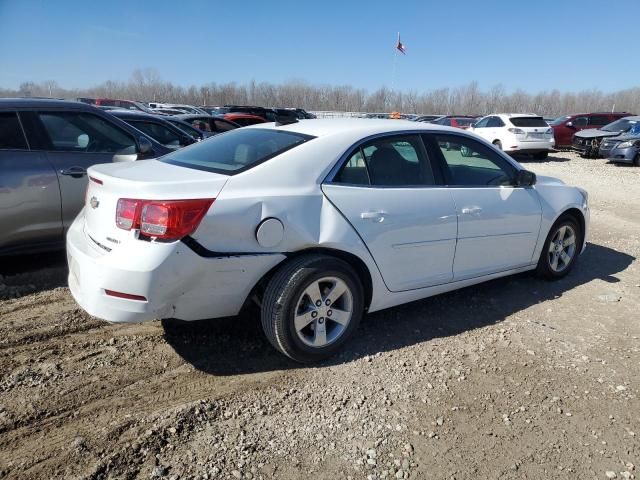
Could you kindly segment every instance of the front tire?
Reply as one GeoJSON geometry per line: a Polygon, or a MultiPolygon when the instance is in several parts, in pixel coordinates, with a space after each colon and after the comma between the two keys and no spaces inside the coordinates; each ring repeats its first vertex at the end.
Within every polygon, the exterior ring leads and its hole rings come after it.
{"type": "Polygon", "coordinates": [[[310,254],[295,258],[285,264],[279,269],[268,283],[262,303],[261,318],[263,329],[267,338],[275,348],[293,360],[306,363],[325,359],[335,354],[349,338],[360,322],[364,308],[364,296],[362,284],[353,269],[345,261],[326,255],[310,254]]]}
{"type": "Polygon", "coordinates": [[[583,234],[578,223],[572,215],[563,215],[556,222],[550,230],[542,250],[537,267],[536,272],[541,277],[552,280],[558,279],[566,276],[573,267],[581,250],[583,234]]]}

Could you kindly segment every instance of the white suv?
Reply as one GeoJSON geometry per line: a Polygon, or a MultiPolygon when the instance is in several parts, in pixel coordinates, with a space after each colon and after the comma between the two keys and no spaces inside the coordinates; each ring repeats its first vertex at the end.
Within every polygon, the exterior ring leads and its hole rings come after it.
{"type": "Polygon", "coordinates": [[[493,114],[484,117],[478,121],[468,130],[482,137],[498,148],[509,153],[516,153],[531,154],[537,159],[545,159],[553,148],[555,144],[553,131],[541,116],[530,114],[493,114]]]}

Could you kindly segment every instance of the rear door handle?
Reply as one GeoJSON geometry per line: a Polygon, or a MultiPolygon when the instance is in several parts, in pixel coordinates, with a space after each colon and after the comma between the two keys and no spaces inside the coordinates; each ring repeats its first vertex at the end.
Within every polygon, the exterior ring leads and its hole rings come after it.
{"type": "Polygon", "coordinates": [[[76,166],[69,167],[71,168],[60,170],[60,174],[68,176],[71,176],[75,178],[80,178],[86,174],[86,170],[84,168],[76,166]]]}
{"type": "Polygon", "coordinates": [[[360,214],[360,218],[366,220],[371,220],[378,223],[382,222],[385,218],[386,212],[382,211],[366,211],[368,212],[363,212],[360,214]]]}
{"type": "Polygon", "coordinates": [[[482,213],[482,208],[477,206],[472,206],[470,207],[463,207],[461,210],[462,214],[471,215],[478,215],[482,213]]]}

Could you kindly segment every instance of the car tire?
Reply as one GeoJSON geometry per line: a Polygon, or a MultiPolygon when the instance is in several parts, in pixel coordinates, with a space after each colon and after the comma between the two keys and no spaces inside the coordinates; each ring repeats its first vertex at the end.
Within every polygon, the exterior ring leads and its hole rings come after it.
{"type": "Polygon", "coordinates": [[[541,277],[551,280],[559,279],[567,275],[574,265],[581,251],[583,238],[583,234],[577,221],[572,215],[562,215],[554,224],[550,230],[542,249],[536,270],[536,274],[541,277]],[[572,237],[573,239],[572,243],[568,243],[572,237]]]}
{"type": "Polygon", "coordinates": [[[499,140],[495,140],[493,143],[494,146],[498,149],[502,151],[503,150],[501,141],[499,140]]]}
{"type": "Polygon", "coordinates": [[[539,153],[534,154],[534,159],[539,160],[544,160],[548,158],[548,152],[537,152],[539,153]]]}
{"type": "Polygon", "coordinates": [[[364,294],[362,285],[358,276],[350,265],[340,259],[326,255],[310,254],[294,258],[283,265],[269,281],[264,294],[261,310],[261,321],[266,337],[275,348],[290,358],[298,362],[305,363],[323,360],[335,354],[349,338],[358,326],[364,311],[364,294]],[[335,299],[331,295],[334,288],[341,292],[335,299]]]}

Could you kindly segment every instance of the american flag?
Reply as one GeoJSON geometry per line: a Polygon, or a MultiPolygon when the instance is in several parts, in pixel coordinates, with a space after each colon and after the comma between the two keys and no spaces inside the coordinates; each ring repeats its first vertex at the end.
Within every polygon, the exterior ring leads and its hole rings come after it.
{"type": "Polygon", "coordinates": [[[398,34],[396,48],[399,51],[403,54],[406,54],[406,48],[400,39],[400,34],[398,31],[398,34]]]}

